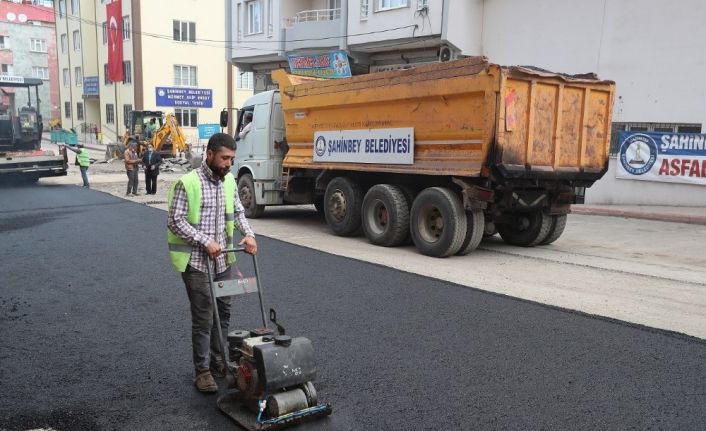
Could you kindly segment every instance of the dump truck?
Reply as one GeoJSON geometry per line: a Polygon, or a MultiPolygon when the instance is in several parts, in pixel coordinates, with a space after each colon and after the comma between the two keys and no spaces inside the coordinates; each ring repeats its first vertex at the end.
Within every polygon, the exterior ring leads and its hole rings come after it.
{"type": "MultiPolygon", "coordinates": [[[[506,243],[526,247],[550,244],[561,236],[578,187],[589,187],[606,172],[615,84],[591,74],[565,75],[531,67],[506,67],[491,63],[482,56],[342,79],[314,80],[288,74],[281,70],[272,72],[280,90],[261,92],[249,98],[238,112],[236,158],[233,169],[248,217],[262,217],[266,205],[315,204],[335,235],[348,236],[363,232],[372,244],[391,247],[412,241],[422,254],[438,257],[469,254],[487,236],[498,233],[506,243]],[[253,123],[243,137],[243,119],[251,111],[253,123]]],[[[220,118],[225,125],[228,115],[225,110],[220,118]]]]}
{"type": "Polygon", "coordinates": [[[43,128],[43,121],[40,109],[40,101],[38,87],[44,83],[41,79],[5,75],[0,77],[0,145],[0,177],[4,182],[10,178],[17,178],[33,182],[42,177],[59,176],[66,176],[68,167],[68,161],[65,153],[56,154],[49,150],[42,150],[41,143],[43,128]],[[31,92],[34,88],[34,98],[31,92]]]}

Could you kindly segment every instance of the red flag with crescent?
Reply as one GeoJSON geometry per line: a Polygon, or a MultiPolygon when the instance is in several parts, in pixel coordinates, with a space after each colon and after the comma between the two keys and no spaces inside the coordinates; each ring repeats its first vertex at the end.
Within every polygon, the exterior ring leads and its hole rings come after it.
{"type": "Polygon", "coordinates": [[[123,73],[123,51],[122,28],[122,11],[121,0],[117,0],[106,5],[108,57],[108,79],[113,82],[122,82],[124,78],[123,73]]]}

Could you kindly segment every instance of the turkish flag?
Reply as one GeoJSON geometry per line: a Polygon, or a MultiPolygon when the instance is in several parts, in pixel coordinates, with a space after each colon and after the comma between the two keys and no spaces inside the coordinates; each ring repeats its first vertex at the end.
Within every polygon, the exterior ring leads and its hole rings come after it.
{"type": "Polygon", "coordinates": [[[122,13],[121,0],[117,0],[106,5],[107,32],[108,54],[108,79],[113,82],[122,82],[124,78],[123,73],[123,51],[122,28],[122,13]]]}

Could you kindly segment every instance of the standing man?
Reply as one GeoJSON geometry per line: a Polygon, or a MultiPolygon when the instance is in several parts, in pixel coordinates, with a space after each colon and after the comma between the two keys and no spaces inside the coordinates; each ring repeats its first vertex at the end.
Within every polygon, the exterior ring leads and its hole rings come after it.
{"type": "Polygon", "coordinates": [[[90,188],[87,172],[90,164],[90,158],[87,149],[85,149],[83,144],[80,143],[77,145],[78,149],[71,148],[69,145],[64,147],[77,154],[75,163],[79,166],[82,178],[83,183],[83,187],[90,188]]]}
{"type": "Polygon", "coordinates": [[[142,161],[145,175],[146,191],[147,194],[156,194],[157,188],[157,178],[159,174],[159,167],[162,161],[161,155],[153,150],[152,144],[148,144],[146,152],[143,154],[142,161]]]}
{"type": "Polygon", "coordinates": [[[137,152],[137,144],[134,142],[130,142],[124,153],[124,160],[126,171],[128,178],[128,182],[126,196],[138,196],[137,190],[139,181],[138,174],[138,165],[140,162],[137,152]]]}
{"type": "MultiPolygon", "coordinates": [[[[235,179],[230,170],[236,147],[233,137],[223,133],[218,133],[209,138],[206,158],[198,168],[184,175],[173,185],[168,197],[168,244],[172,266],[181,273],[190,303],[192,323],[192,345],[195,373],[194,384],[200,392],[216,392],[218,388],[211,372],[223,375],[226,366],[221,362],[207,272],[208,256],[215,260],[215,280],[228,279],[231,266],[235,261],[234,253],[220,254],[223,248],[232,248],[235,228],[245,237],[237,244],[244,246],[246,252],[254,255],[257,251],[257,244],[252,230],[244,214],[244,209],[239,198],[235,179]]],[[[222,332],[227,334],[230,317],[231,297],[217,298],[217,305],[222,332]]]]}

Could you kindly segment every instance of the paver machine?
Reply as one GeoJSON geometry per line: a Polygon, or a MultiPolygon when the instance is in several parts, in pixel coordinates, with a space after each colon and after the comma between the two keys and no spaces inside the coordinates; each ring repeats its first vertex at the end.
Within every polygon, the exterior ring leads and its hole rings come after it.
{"type": "MultiPolygon", "coordinates": [[[[303,422],[327,416],[332,412],[331,404],[319,402],[317,393],[312,382],[316,377],[317,369],[312,342],[306,337],[291,337],[285,334],[285,330],[277,321],[276,312],[270,308],[269,319],[277,328],[277,333],[269,327],[265,311],[257,257],[253,255],[255,278],[240,278],[215,282],[210,259],[208,271],[214,314],[223,361],[226,365],[227,391],[219,396],[217,403],[220,410],[245,429],[252,430],[267,430],[282,429],[303,422]],[[238,295],[257,292],[258,296],[263,327],[250,330],[237,329],[227,333],[227,342],[222,333],[216,303],[218,297],[238,295]]],[[[243,247],[223,251],[236,253],[244,252],[243,247]]]]}

